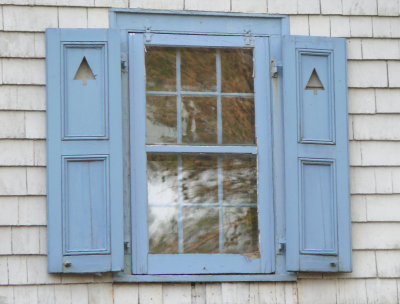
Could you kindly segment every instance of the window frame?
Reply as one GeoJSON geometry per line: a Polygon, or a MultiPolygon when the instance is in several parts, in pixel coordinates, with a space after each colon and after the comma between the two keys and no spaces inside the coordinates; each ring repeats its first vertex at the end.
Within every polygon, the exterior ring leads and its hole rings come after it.
{"type": "MultiPolygon", "coordinates": [[[[259,14],[233,14],[219,13],[130,10],[112,9],[110,13],[110,26],[120,30],[121,36],[121,56],[123,64],[122,83],[122,92],[125,121],[134,121],[133,114],[129,119],[129,102],[132,98],[128,94],[136,94],[141,91],[136,89],[130,82],[134,58],[128,58],[132,52],[127,51],[132,48],[129,38],[132,34],[142,35],[145,44],[161,38],[160,34],[187,35],[197,35],[203,39],[207,37],[211,39],[207,46],[212,46],[213,37],[226,37],[235,40],[239,39],[248,45],[252,45],[255,40],[266,39],[269,44],[269,60],[263,61],[267,67],[263,76],[267,81],[266,99],[270,102],[271,120],[268,126],[273,141],[265,141],[271,144],[270,151],[272,151],[270,184],[273,197],[273,211],[267,214],[269,222],[273,223],[274,229],[271,235],[272,240],[272,247],[269,251],[270,269],[261,274],[230,274],[194,275],[190,274],[170,275],[166,274],[158,275],[146,274],[142,264],[137,264],[138,258],[143,261],[147,260],[136,243],[131,241],[131,233],[140,234],[144,226],[134,220],[134,210],[131,205],[130,195],[125,191],[124,200],[125,220],[125,269],[123,273],[114,273],[114,281],[129,282],[158,282],[223,281],[295,281],[297,277],[296,273],[286,271],[284,250],[285,242],[284,181],[283,128],[282,92],[281,77],[270,77],[268,65],[272,61],[279,67],[281,60],[281,43],[282,35],[288,34],[288,18],[284,16],[267,16],[259,14]]],[[[144,176],[132,175],[129,180],[129,166],[125,167],[124,178],[125,190],[131,181],[131,195],[134,196],[134,180],[144,176]]],[[[128,124],[124,124],[125,142],[125,155],[129,154],[128,124]]],[[[138,136],[144,136],[131,132],[130,141],[136,140],[138,136]]],[[[143,166],[143,162],[135,164],[131,163],[132,168],[143,166]]],[[[139,170],[132,170],[133,175],[139,170]]],[[[222,44],[215,39],[216,44],[222,44]]],[[[123,161],[129,165],[129,160],[123,161]]]]}
{"type": "Polygon", "coordinates": [[[268,92],[269,87],[264,85],[268,67],[267,62],[262,58],[268,58],[267,49],[267,37],[257,37],[251,44],[246,44],[242,37],[230,37],[218,36],[154,34],[151,40],[146,42],[143,34],[130,34],[129,49],[133,50],[129,58],[130,84],[132,88],[130,97],[131,119],[131,147],[131,162],[134,162],[132,173],[131,188],[136,195],[132,196],[132,220],[138,224],[138,229],[132,230],[132,242],[137,244],[136,251],[132,256],[133,272],[137,273],[146,272],[154,274],[176,274],[203,273],[207,274],[224,272],[233,273],[269,273],[273,271],[271,251],[273,251],[273,230],[274,220],[267,215],[273,213],[272,177],[271,150],[271,129],[268,122],[270,117],[268,92]],[[210,254],[194,255],[184,254],[160,255],[143,252],[148,250],[147,225],[147,210],[146,175],[146,153],[157,152],[172,153],[177,151],[184,152],[188,146],[196,153],[224,153],[245,154],[249,153],[257,155],[258,163],[258,183],[267,187],[258,187],[258,210],[260,237],[263,241],[259,243],[261,255],[260,259],[254,260],[238,254],[210,254]],[[254,80],[254,87],[255,117],[255,126],[257,142],[256,147],[225,145],[219,146],[195,145],[145,145],[145,112],[143,100],[146,100],[146,95],[144,65],[144,48],[149,46],[176,47],[251,48],[255,51],[253,55],[254,62],[262,62],[257,65],[254,80]],[[224,267],[224,263],[231,263],[231,267],[224,267]]]}

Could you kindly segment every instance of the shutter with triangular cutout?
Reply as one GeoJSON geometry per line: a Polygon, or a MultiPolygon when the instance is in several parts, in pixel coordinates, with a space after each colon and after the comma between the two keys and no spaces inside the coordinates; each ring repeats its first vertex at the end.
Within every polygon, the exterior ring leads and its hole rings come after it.
{"type": "Polygon", "coordinates": [[[316,94],[317,96],[318,90],[325,90],[323,85],[315,69],[316,68],[314,68],[305,87],[306,90],[313,90],[315,96],[316,94]]]}
{"type": "Polygon", "coordinates": [[[90,30],[50,29],[46,31],[47,53],[47,129],[48,235],[48,264],[49,272],[69,272],[73,273],[119,271],[123,268],[123,190],[121,88],[119,32],[114,30],[90,30]]]}
{"type": "Polygon", "coordinates": [[[349,190],[349,174],[347,118],[346,40],[338,38],[304,37],[286,36],[283,40],[283,66],[284,108],[286,203],[287,271],[306,271],[331,272],[351,270],[351,248],[349,190]]]}
{"type": "Polygon", "coordinates": [[[81,63],[78,68],[73,79],[74,80],[82,80],[82,85],[86,86],[88,80],[95,80],[95,77],[92,70],[89,65],[87,61],[85,56],[84,56],[81,63]]]}

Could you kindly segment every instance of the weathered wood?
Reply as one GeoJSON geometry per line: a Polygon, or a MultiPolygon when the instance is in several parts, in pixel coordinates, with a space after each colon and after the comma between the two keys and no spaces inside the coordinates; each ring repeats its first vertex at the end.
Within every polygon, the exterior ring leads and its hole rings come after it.
{"type": "Polygon", "coordinates": [[[173,284],[167,283],[169,284],[163,284],[162,287],[163,304],[191,304],[191,285],[189,284],[173,284]]]}
{"type": "Polygon", "coordinates": [[[138,304],[139,302],[139,291],[138,284],[122,284],[120,285],[114,285],[114,304],[138,304]]]}
{"type": "Polygon", "coordinates": [[[162,303],[162,285],[160,284],[140,284],[139,287],[139,303],[146,303],[151,304],[162,303]]]}
{"type": "Polygon", "coordinates": [[[222,302],[222,296],[221,283],[207,283],[206,286],[206,303],[209,304],[221,304],[222,302]]]}
{"type": "Polygon", "coordinates": [[[191,290],[192,304],[206,304],[206,284],[204,283],[192,283],[191,288],[191,290]]]}
{"type": "Polygon", "coordinates": [[[222,293],[222,303],[227,304],[237,303],[244,304],[248,304],[249,302],[249,283],[224,283],[221,285],[222,293]]]}

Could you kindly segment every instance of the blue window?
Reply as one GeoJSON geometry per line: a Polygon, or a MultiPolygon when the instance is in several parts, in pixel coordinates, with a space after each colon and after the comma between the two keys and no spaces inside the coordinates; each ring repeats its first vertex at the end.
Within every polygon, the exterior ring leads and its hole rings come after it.
{"type": "Polygon", "coordinates": [[[48,120],[48,196],[49,272],[115,272],[115,281],[191,281],[296,280],[296,271],[351,271],[351,261],[348,174],[346,59],[344,39],[287,36],[287,18],[283,16],[233,14],[113,10],[110,16],[111,30],[75,30],[51,29],[47,31],[48,120]]]}
{"type": "Polygon", "coordinates": [[[155,34],[146,42],[145,34],[130,34],[129,39],[131,68],[129,76],[132,80],[131,111],[131,132],[132,192],[136,194],[133,199],[132,218],[140,228],[134,231],[132,242],[136,244],[133,256],[133,271],[138,273],[163,274],[267,273],[272,271],[273,225],[273,221],[262,220],[273,213],[272,178],[272,161],[270,121],[270,107],[266,97],[269,93],[264,81],[268,74],[268,42],[265,36],[248,41],[242,37],[231,37],[204,35],[177,35],[155,34]],[[253,67],[253,61],[259,64],[253,67]]]}

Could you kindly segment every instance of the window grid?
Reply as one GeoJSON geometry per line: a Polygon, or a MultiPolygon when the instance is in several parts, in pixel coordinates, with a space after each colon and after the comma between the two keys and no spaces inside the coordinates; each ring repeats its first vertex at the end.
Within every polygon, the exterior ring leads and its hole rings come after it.
{"type": "MultiPolygon", "coordinates": [[[[146,96],[176,96],[177,108],[177,144],[182,145],[182,129],[181,122],[182,96],[217,97],[217,141],[218,145],[222,145],[222,97],[254,97],[254,93],[222,93],[222,87],[221,82],[222,78],[221,63],[221,53],[219,49],[216,49],[216,82],[217,80],[216,92],[208,92],[186,91],[181,91],[181,52],[179,48],[176,51],[176,92],[162,91],[146,91],[146,96]]],[[[178,249],[179,253],[184,253],[183,234],[183,207],[218,207],[219,217],[219,252],[224,253],[224,234],[223,207],[246,207],[257,208],[257,204],[241,203],[230,204],[224,203],[223,190],[222,156],[217,155],[217,174],[218,202],[214,203],[183,203],[183,183],[182,160],[182,155],[178,153],[177,158],[178,197],[177,204],[166,204],[148,203],[152,206],[178,206],[178,249]]],[[[161,150],[167,151],[169,145],[162,145],[161,150]]],[[[149,152],[148,147],[150,146],[155,148],[161,145],[147,145],[147,152],[149,152]]],[[[252,154],[256,154],[257,148],[254,147],[252,154]]],[[[239,154],[244,152],[235,152],[239,154]]],[[[243,148],[246,149],[245,145],[243,148]]]]}
{"type": "Polygon", "coordinates": [[[212,97],[220,95],[222,96],[220,97],[240,97],[249,98],[254,97],[254,93],[226,93],[222,92],[192,91],[180,91],[179,93],[175,92],[165,91],[147,91],[147,95],[150,96],[175,96],[179,95],[184,96],[191,96],[212,97]]]}

